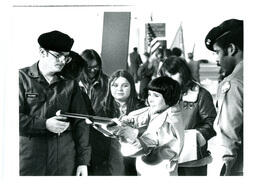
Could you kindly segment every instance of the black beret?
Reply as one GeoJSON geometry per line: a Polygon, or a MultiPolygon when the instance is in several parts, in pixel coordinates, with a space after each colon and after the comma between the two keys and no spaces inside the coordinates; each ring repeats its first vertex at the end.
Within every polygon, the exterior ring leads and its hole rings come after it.
{"type": "Polygon", "coordinates": [[[218,26],[211,29],[207,35],[205,39],[205,44],[208,49],[212,51],[214,51],[213,48],[214,42],[215,44],[217,40],[225,36],[229,36],[233,37],[239,35],[243,35],[243,21],[241,20],[234,19],[230,19],[225,21],[218,26]]]}
{"type": "Polygon", "coordinates": [[[56,30],[54,31],[48,32],[40,35],[38,39],[38,42],[41,47],[47,50],[50,50],[58,52],[69,52],[73,46],[74,40],[68,36],[68,35],[56,30]]]}

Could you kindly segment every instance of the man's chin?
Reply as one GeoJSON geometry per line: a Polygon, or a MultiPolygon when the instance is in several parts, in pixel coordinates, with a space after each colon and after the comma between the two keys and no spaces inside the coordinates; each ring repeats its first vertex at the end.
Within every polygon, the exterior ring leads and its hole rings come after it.
{"type": "Polygon", "coordinates": [[[89,72],[88,76],[91,80],[92,79],[97,75],[95,74],[90,74],[89,72]]]}

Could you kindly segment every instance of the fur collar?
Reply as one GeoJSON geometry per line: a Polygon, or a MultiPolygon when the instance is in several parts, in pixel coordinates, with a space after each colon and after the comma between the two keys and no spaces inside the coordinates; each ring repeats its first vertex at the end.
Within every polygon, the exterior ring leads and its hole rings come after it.
{"type": "Polygon", "coordinates": [[[196,102],[198,98],[199,92],[199,87],[200,86],[196,85],[193,90],[190,89],[183,95],[182,100],[188,102],[196,102]]]}

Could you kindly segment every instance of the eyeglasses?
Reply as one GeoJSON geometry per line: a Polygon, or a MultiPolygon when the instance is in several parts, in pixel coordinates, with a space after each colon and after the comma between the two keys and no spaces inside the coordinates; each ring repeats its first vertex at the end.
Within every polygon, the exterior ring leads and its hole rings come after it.
{"type": "Polygon", "coordinates": [[[99,70],[100,69],[98,65],[94,66],[90,66],[92,67],[88,66],[88,69],[89,71],[94,70],[99,70]]]}
{"type": "Polygon", "coordinates": [[[65,55],[60,53],[56,54],[54,54],[49,51],[47,52],[49,53],[53,56],[59,61],[61,62],[65,61],[65,64],[67,64],[71,62],[72,59],[73,58],[68,55],[65,55]]]}

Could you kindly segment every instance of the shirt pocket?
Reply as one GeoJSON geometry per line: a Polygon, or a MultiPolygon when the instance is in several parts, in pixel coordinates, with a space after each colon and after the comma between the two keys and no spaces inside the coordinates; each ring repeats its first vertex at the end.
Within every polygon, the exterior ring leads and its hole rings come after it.
{"type": "Polygon", "coordinates": [[[25,95],[27,102],[27,103],[33,105],[31,104],[35,104],[45,102],[46,98],[44,94],[39,92],[26,92],[25,95]]]}

